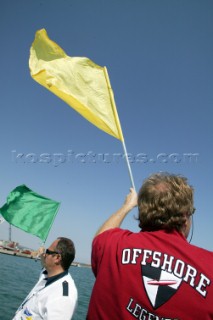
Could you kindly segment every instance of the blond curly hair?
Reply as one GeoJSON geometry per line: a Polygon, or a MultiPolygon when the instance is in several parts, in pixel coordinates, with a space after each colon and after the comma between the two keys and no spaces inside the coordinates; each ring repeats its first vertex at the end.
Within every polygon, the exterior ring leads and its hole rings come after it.
{"type": "Polygon", "coordinates": [[[195,210],[193,206],[193,196],[194,190],[187,182],[187,178],[177,175],[166,173],[158,173],[152,175],[145,180],[138,194],[138,208],[139,212],[138,219],[140,228],[147,231],[153,231],[162,229],[170,231],[173,230],[181,231],[188,217],[193,214],[195,210]]]}

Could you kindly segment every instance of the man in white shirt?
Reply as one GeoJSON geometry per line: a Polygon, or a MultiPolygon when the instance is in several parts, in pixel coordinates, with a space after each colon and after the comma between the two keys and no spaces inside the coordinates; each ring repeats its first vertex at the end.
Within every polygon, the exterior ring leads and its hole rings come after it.
{"type": "Polygon", "coordinates": [[[73,241],[66,238],[60,237],[53,242],[50,247],[41,254],[41,261],[44,268],[37,283],[25,299],[17,311],[13,319],[14,320],[70,320],[74,313],[77,303],[77,290],[74,281],[68,271],[71,264],[75,257],[75,249],[73,241]]]}

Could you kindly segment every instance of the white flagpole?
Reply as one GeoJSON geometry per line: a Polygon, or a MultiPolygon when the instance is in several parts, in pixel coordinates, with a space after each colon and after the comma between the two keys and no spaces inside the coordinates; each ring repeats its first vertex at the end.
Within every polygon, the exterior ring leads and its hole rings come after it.
{"type": "Polygon", "coordinates": [[[122,143],[124,151],[124,155],[126,160],[127,165],[130,178],[132,186],[134,189],[135,190],[136,190],[135,187],[134,181],[132,173],[131,168],[129,161],[129,160],[126,148],[125,142],[123,139],[122,143]]]}
{"type": "Polygon", "coordinates": [[[127,165],[130,178],[132,186],[135,190],[135,187],[132,173],[129,161],[128,156],[124,139],[123,134],[121,128],[120,121],[118,115],[114,98],[113,90],[112,90],[108,74],[107,69],[108,68],[104,67],[105,78],[106,78],[107,83],[110,95],[110,97],[113,108],[114,115],[117,126],[118,131],[120,139],[122,142],[123,147],[124,151],[124,153],[127,165]]]}

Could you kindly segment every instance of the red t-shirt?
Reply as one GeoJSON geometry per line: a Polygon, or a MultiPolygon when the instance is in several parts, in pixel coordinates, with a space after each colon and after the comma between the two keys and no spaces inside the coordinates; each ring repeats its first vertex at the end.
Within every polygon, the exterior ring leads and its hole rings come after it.
{"type": "Polygon", "coordinates": [[[117,228],[103,232],[94,239],[92,247],[92,268],[96,279],[92,293],[87,316],[87,320],[122,320],[136,319],[143,320],[213,320],[213,252],[208,251],[192,245],[188,243],[184,236],[175,231],[171,233],[162,230],[153,232],[143,232],[135,233],[117,228]]]}

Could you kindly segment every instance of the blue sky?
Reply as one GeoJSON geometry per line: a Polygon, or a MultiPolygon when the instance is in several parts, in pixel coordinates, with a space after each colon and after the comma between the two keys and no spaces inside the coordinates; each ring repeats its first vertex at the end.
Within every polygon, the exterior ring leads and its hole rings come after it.
{"type": "MultiPolygon", "coordinates": [[[[128,152],[137,191],[145,177],[154,172],[165,171],[186,175],[195,189],[195,207],[193,244],[212,250],[212,167],[213,151],[212,147],[213,129],[212,122],[213,86],[213,2],[209,0],[74,0],[8,0],[0,3],[0,34],[1,38],[0,81],[1,124],[0,129],[1,144],[0,175],[0,206],[4,204],[10,191],[20,184],[25,184],[36,192],[62,203],[47,240],[47,246],[58,236],[66,236],[73,239],[77,250],[76,261],[90,262],[91,244],[95,232],[108,216],[120,207],[131,185],[126,164],[122,157],[123,151],[121,142],[92,125],[62,101],[37,83],[30,76],[28,65],[29,50],[37,30],[45,28],[50,38],[59,44],[69,56],[86,56],[99,65],[107,67],[128,152]],[[43,153],[49,154],[50,163],[41,163],[43,153]]],[[[39,239],[13,227],[12,239],[32,248],[37,248],[40,243],[39,239]]],[[[133,218],[138,215],[136,208],[126,218],[122,226],[138,232],[137,221],[133,218]]],[[[8,225],[5,221],[0,227],[0,239],[8,239],[8,225]]]]}

